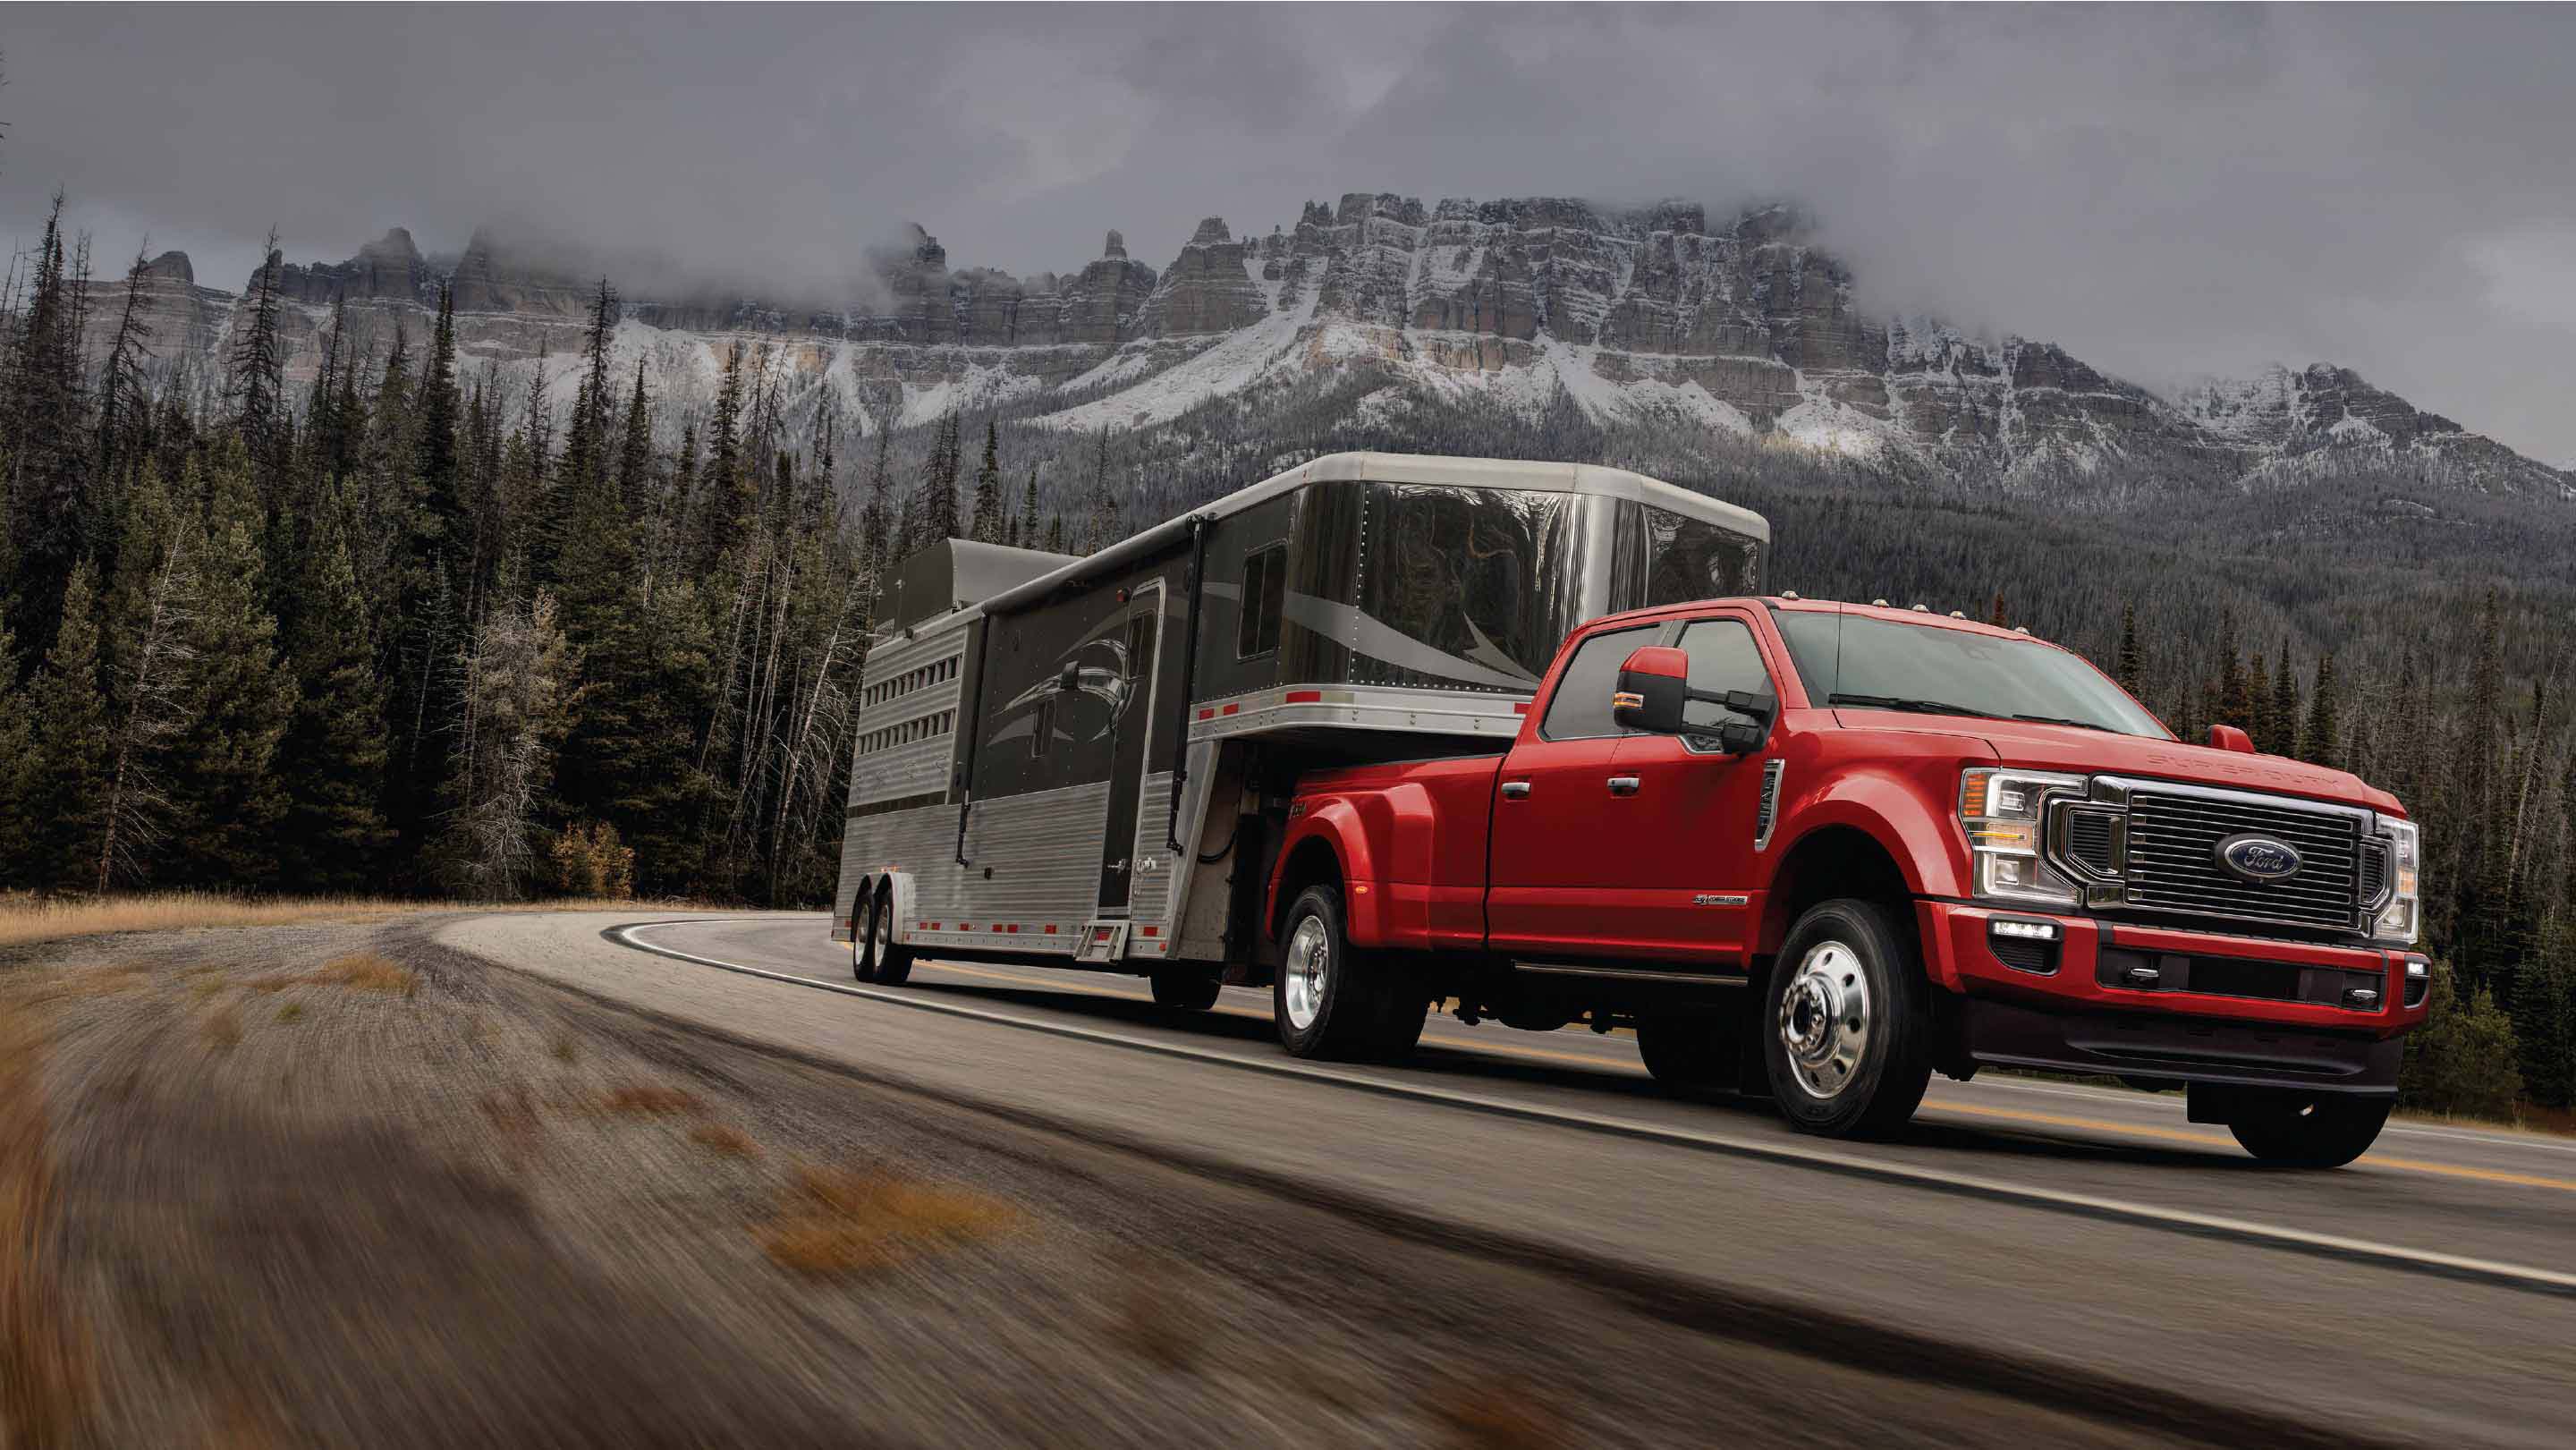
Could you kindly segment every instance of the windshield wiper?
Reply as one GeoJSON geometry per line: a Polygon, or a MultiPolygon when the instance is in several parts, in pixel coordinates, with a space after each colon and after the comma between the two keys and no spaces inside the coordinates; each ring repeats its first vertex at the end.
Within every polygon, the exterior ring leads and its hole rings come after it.
{"type": "Polygon", "coordinates": [[[1993,712],[1930,699],[1860,694],[1833,693],[1828,698],[1828,705],[1846,705],[1920,713],[1956,715],[1983,718],[1999,718],[1993,712]]]}
{"type": "Polygon", "coordinates": [[[2092,721],[2032,714],[2014,714],[2011,719],[2101,731],[2108,733],[2125,733],[2092,721]]]}

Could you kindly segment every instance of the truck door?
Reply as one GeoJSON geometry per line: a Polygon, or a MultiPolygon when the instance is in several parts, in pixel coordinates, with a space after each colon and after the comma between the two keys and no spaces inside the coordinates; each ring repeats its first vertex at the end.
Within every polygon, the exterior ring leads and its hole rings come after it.
{"type": "MultiPolygon", "coordinates": [[[[1758,915],[1755,893],[1758,821],[1770,748],[1740,758],[1718,752],[1712,739],[1638,732],[1621,738],[1612,774],[1627,783],[1597,838],[1606,866],[1620,878],[1621,949],[1690,970],[1743,971],[1758,915]]],[[[1755,631],[1746,617],[1734,612],[1689,620],[1675,641],[1689,656],[1689,686],[1717,693],[1732,690],[1778,696],[1755,631]]],[[[1712,729],[1729,717],[1721,706],[1695,702],[1686,707],[1685,720],[1712,729]]]]}
{"type": "Polygon", "coordinates": [[[1600,955],[1606,923],[1605,900],[1619,888],[1621,863],[1602,847],[1614,800],[1608,786],[1625,731],[1611,717],[1611,698],[1620,664],[1633,649],[1656,642],[1661,627],[1648,625],[1593,635],[1577,644],[1542,706],[1537,726],[1518,738],[1498,772],[1489,849],[1487,912],[1488,940],[1493,949],[1539,956],[1600,955]]]}
{"type": "Polygon", "coordinates": [[[1148,760],[1148,744],[1156,709],[1156,690],[1164,590],[1159,579],[1136,590],[1125,620],[1120,676],[1121,694],[1113,713],[1108,806],[1102,841],[1096,917],[1126,916],[1130,905],[1140,799],[1148,760]]]}

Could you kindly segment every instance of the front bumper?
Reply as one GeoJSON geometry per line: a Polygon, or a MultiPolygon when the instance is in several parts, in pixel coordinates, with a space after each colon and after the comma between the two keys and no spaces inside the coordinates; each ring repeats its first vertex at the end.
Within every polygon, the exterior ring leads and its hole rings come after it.
{"type": "Polygon", "coordinates": [[[2409,952],[2272,940],[2108,922],[2094,918],[1927,901],[1917,903],[1927,971],[1936,983],[1963,998],[1958,1013],[1962,1050],[1977,1063],[2176,1080],[2295,1086],[2366,1093],[2394,1092],[2404,1034],[2423,1022],[2429,981],[2408,978],[2409,952]],[[2045,951],[1994,935],[1995,921],[2054,924],[2057,938],[2045,951]]]}

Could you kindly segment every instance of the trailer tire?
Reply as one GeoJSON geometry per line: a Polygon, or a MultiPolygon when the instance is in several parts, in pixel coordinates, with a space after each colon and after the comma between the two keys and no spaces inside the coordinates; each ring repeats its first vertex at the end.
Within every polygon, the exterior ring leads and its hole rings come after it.
{"type": "Polygon", "coordinates": [[[1359,1061],[1386,1053],[1397,1016],[1393,1008],[1396,974],[1349,943],[1339,891],[1329,884],[1306,887],[1287,910],[1281,942],[1281,961],[1273,983],[1275,1025],[1282,1044],[1294,1057],[1359,1061]]]}
{"type": "Polygon", "coordinates": [[[902,985],[907,981],[913,964],[913,952],[909,947],[896,942],[894,938],[895,904],[890,883],[880,887],[873,916],[875,929],[873,950],[874,962],[873,981],[880,985],[902,985]]]}
{"type": "Polygon", "coordinates": [[[1913,933],[1886,904],[1845,897],[1821,902],[1801,915],[1788,933],[1766,991],[1761,1037],[1771,1090],[1785,1120],[1800,1130],[1832,1137],[1886,1137],[1901,1131],[1921,1101],[1931,1075],[1935,1034],[1930,993],[1913,933]]]}
{"type": "Polygon", "coordinates": [[[2392,1097],[2361,1097],[2344,1094],[2306,1094],[2284,1091],[2248,1095],[2227,1125],[2240,1144],[2257,1159],[2276,1166],[2305,1169],[2331,1169],[2349,1164],[2367,1151],[2381,1131],[2393,1105],[2392,1097]]]}
{"type": "Polygon", "coordinates": [[[1213,1007],[1222,992],[1219,973],[1208,969],[1179,966],[1166,966],[1151,972],[1150,979],[1153,1002],[1159,1007],[1188,1010],[1203,1010],[1213,1007]]]}
{"type": "Polygon", "coordinates": [[[878,900],[872,883],[863,883],[861,889],[854,897],[851,926],[853,976],[860,984],[873,981],[875,966],[875,928],[878,900]]]}
{"type": "Polygon", "coordinates": [[[1641,1015],[1635,1025],[1640,1058],[1654,1080],[1669,1093],[1686,1098],[1705,1098],[1738,1086],[1741,1080],[1740,1018],[1730,1013],[1672,1011],[1641,1015]]]}

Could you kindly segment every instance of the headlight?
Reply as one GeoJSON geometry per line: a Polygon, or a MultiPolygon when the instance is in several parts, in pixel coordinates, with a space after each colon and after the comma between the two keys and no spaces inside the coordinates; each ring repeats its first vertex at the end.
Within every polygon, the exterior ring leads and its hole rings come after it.
{"type": "Polygon", "coordinates": [[[2388,843],[2389,866],[2392,878],[2389,900],[2376,919],[2373,935],[2383,945],[2413,946],[2420,937],[2420,831],[2412,821],[2382,816],[2377,823],[2378,834],[2388,843]]]}
{"type": "Polygon", "coordinates": [[[2078,888],[2044,862],[2040,851],[2045,800],[2054,793],[2082,794],[2086,783],[2082,776],[1976,767],[1963,772],[1958,814],[1971,851],[1974,893],[1992,900],[2072,906],[2080,903],[2078,888]]]}

